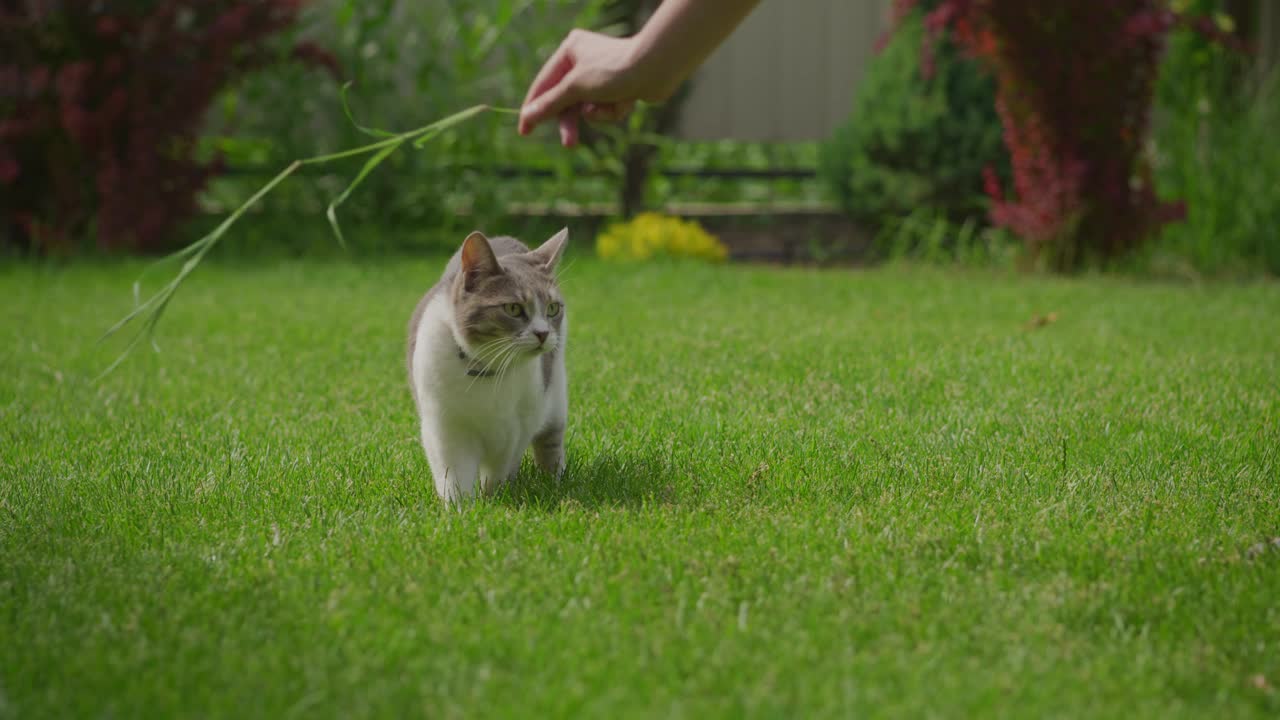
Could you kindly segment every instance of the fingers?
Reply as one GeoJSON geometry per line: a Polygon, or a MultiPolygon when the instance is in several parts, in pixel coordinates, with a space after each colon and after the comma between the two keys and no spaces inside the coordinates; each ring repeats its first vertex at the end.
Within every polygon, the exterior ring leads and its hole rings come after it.
{"type": "Polygon", "coordinates": [[[583,118],[593,122],[616,122],[626,117],[634,108],[635,103],[631,101],[617,103],[588,103],[583,106],[583,118]]]}
{"type": "Polygon", "coordinates": [[[576,73],[572,69],[558,83],[553,85],[525,105],[521,113],[519,127],[525,135],[539,124],[549,119],[557,117],[567,109],[578,103],[580,99],[580,90],[578,86],[576,73]]]}
{"type": "Polygon", "coordinates": [[[565,147],[573,147],[578,143],[580,136],[580,129],[579,122],[583,119],[593,122],[615,122],[622,119],[634,109],[634,102],[600,104],[592,103],[573,105],[560,112],[558,116],[558,126],[561,144],[565,147]]]}
{"type": "Polygon", "coordinates": [[[578,143],[579,133],[578,121],[581,109],[575,106],[566,110],[559,115],[559,133],[562,146],[567,147],[573,147],[578,143]]]}
{"type": "Polygon", "coordinates": [[[548,60],[543,64],[530,86],[521,105],[526,105],[551,87],[558,83],[573,67],[573,55],[570,48],[572,35],[570,35],[561,44],[548,60]]]}
{"type": "Polygon", "coordinates": [[[518,130],[522,135],[528,133],[537,124],[546,118],[546,114],[541,114],[534,120],[527,119],[528,112],[548,91],[563,83],[576,64],[572,48],[575,42],[576,32],[571,32],[542,67],[531,84],[522,103],[522,111],[519,119],[518,130]]]}

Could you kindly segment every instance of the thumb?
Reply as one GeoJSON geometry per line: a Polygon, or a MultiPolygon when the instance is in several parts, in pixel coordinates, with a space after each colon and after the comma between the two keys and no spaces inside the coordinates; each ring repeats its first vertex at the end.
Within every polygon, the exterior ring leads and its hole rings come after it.
{"type": "Polygon", "coordinates": [[[582,97],[577,83],[578,73],[571,71],[558,83],[525,105],[520,115],[519,124],[523,132],[527,133],[539,124],[549,119],[559,117],[562,112],[578,103],[582,97]]]}

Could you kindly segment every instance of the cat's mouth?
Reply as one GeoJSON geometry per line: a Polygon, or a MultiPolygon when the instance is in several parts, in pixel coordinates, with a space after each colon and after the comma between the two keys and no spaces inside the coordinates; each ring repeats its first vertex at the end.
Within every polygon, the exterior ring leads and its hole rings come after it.
{"type": "Polygon", "coordinates": [[[558,346],[558,339],[553,333],[547,332],[534,332],[520,339],[520,343],[528,354],[532,356],[540,356],[554,351],[558,346]]]}

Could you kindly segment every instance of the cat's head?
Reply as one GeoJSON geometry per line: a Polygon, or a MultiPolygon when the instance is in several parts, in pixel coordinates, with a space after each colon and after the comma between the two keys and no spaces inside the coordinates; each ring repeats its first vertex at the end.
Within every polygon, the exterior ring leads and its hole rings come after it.
{"type": "MultiPolygon", "coordinates": [[[[495,254],[492,242],[481,232],[472,232],[464,241],[460,254],[460,272],[452,290],[457,327],[468,350],[475,358],[487,364],[539,355],[557,350],[564,343],[565,305],[555,275],[568,235],[566,227],[534,250],[495,254]]],[[[515,245],[514,240],[498,239],[515,245]]]]}

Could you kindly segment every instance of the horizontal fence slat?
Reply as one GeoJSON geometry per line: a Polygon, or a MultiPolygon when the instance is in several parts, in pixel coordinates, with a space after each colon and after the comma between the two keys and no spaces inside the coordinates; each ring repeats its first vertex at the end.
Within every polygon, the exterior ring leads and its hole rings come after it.
{"type": "MultiPolygon", "coordinates": [[[[812,180],[818,177],[816,168],[724,168],[720,169],[698,168],[665,168],[653,170],[655,174],[670,178],[688,178],[738,180],[754,179],[767,180],[812,180]]],[[[489,174],[499,178],[551,178],[557,176],[557,171],[542,167],[461,165],[442,166],[450,172],[476,172],[489,174]]],[[[274,176],[281,168],[273,166],[227,166],[222,171],[219,177],[251,177],[274,176]]],[[[611,175],[603,170],[576,166],[571,172],[574,176],[606,177],[611,175]]],[[[326,175],[335,173],[320,166],[304,166],[295,171],[294,175],[326,175]]]]}

